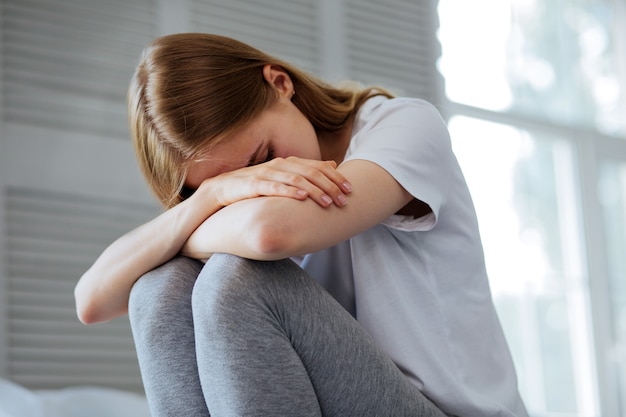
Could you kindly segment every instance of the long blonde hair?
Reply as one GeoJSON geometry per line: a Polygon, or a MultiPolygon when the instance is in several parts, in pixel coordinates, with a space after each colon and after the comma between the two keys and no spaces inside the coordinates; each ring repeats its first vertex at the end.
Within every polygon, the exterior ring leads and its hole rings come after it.
{"type": "Polygon", "coordinates": [[[190,191],[184,187],[188,163],[221,138],[252,120],[277,100],[276,90],[263,78],[262,69],[267,64],[279,65],[289,75],[297,92],[292,101],[311,122],[317,133],[334,132],[342,128],[356,112],[362,103],[373,95],[392,95],[381,88],[334,87],[304,72],[284,61],[269,55],[237,40],[217,35],[198,33],[183,33],[156,38],[145,50],[130,83],[128,95],[129,125],[136,154],[141,170],[151,189],[165,208],[173,207],[187,197],[190,191]]]}

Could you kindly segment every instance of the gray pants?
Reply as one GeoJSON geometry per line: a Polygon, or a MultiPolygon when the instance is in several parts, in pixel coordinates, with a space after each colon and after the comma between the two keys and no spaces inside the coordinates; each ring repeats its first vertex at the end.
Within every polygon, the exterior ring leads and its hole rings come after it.
{"type": "Polygon", "coordinates": [[[231,255],[215,254],[204,266],[199,262],[183,257],[176,258],[140,278],[131,291],[129,313],[145,389],[153,416],[202,417],[210,414],[214,417],[233,416],[303,417],[308,416],[441,416],[445,415],[419,392],[376,345],[360,325],[323,289],[291,260],[268,262],[252,261],[231,255]]]}

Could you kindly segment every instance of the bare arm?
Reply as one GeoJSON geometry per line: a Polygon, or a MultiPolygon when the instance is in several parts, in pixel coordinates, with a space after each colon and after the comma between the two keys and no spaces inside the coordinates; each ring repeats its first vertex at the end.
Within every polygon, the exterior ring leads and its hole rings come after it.
{"type": "Polygon", "coordinates": [[[147,223],[121,237],[110,245],[81,277],[74,291],[78,316],[83,323],[92,323],[110,320],[127,312],[130,289],[140,276],[177,255],[194,230],[206,219],[235,202],[260,196],[279,196],[297,200],[309,200],[315,205],[327,206],[328,202],[323,201],[322,195],[330,195],[337,204],[346,179],[335,169],[336,164],[327,162],[292,159],[279,160],[226,173],[206,180],[190,198],[147,223]]]}
{"type": "Polygon", "coordinates": [[[354,160],[341,165],[338,169],[353,186],[353,191],[350,195],[348,204],[341,208],[334,206],[323,208],[309,200],[299,201],[277,197],[264,197],[241,201],[231,205],[210,217],[193,233],[182,250],[186,255],[200,259],[206,258],[215,252],[227,252],[254,259],[273,260],[315,251],[331,246],[359,233],[379,223],[405,206],[412,198],[388,172],[374,163],[362,160],[354,160]]]}
{"type": "Polygon", "coordinates": [[[205,193],[196,193],[192,197],[149,222],[124,235],[111,244],[98,258],[95,262],[83,275],[75,288],[76,307],[79,319],[85,323],[93,323],[108,320],[127,312],[128,299],[132,286],[138,277],[175,256],[189,236],[205,219],[221,207],[205,193]]]}

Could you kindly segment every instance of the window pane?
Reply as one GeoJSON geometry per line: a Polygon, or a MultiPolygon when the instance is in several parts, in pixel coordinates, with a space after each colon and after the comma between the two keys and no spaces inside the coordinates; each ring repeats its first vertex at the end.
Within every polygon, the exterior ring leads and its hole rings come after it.
{"type": "Polygon", "coordinates": [[[623,0],[481,0],[469,2],[462,0],[440,0],[439,7],[441,25],[439,35],[442,46],[440,69],[446,80],[446,95],[452,101],[497,111],[508,111],[561,123],[596,128],[606,133],[626,135],[626,87],[626,67],[622,64],[626,58],[625,6],[623,0]]]}
{"type": "Polygon", "coordinates": [[[590,319],[579,210],[579,199],[574,189],[575,181],[572,150],[567,141],[498,124],[462,117],[455,117],[449,122],[454,148],[465,174],[476,205],[494,299],[518,369],[520,389],[532,415],[555,416],[559,415],[596,416],[598,410],[590,319]]]}
{"type": "Polygon", "coordinates": [[[626,280],[626,258],[623,253],[626,246],[626,162],[605,162],[600,168],[600,200],[604,210],[605,232],[607,239],[607,260],[610,290],[609,295],[613,326],[613,346],[611,350],[616,353],[613,357],[615,367],[616,377],[620,386],[621,409],[622,413],[626,413],[626,280]]]}

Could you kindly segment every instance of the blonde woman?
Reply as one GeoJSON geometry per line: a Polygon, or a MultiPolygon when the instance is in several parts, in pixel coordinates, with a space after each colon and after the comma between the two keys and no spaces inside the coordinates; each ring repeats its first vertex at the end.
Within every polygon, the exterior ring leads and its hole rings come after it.
{"type": "Polygon", "coordinates": [[[129,89],[130,126],[139,164],[152,190],[166,209],[163,214],[111,244],[83,276],[75,289],[79,319],[86,323],[105,321],[129,312],[146,392],[154,416],[527,416],[517,389],[516,374],[491,298],[476,219],[470,195],[452,150],[445,124],[433,106],[419,99],[397,98],[380,89],[330,86],[285,62],[232,39],[208,34],[177,34],[156,39],[145,51],[129,89]]]}

